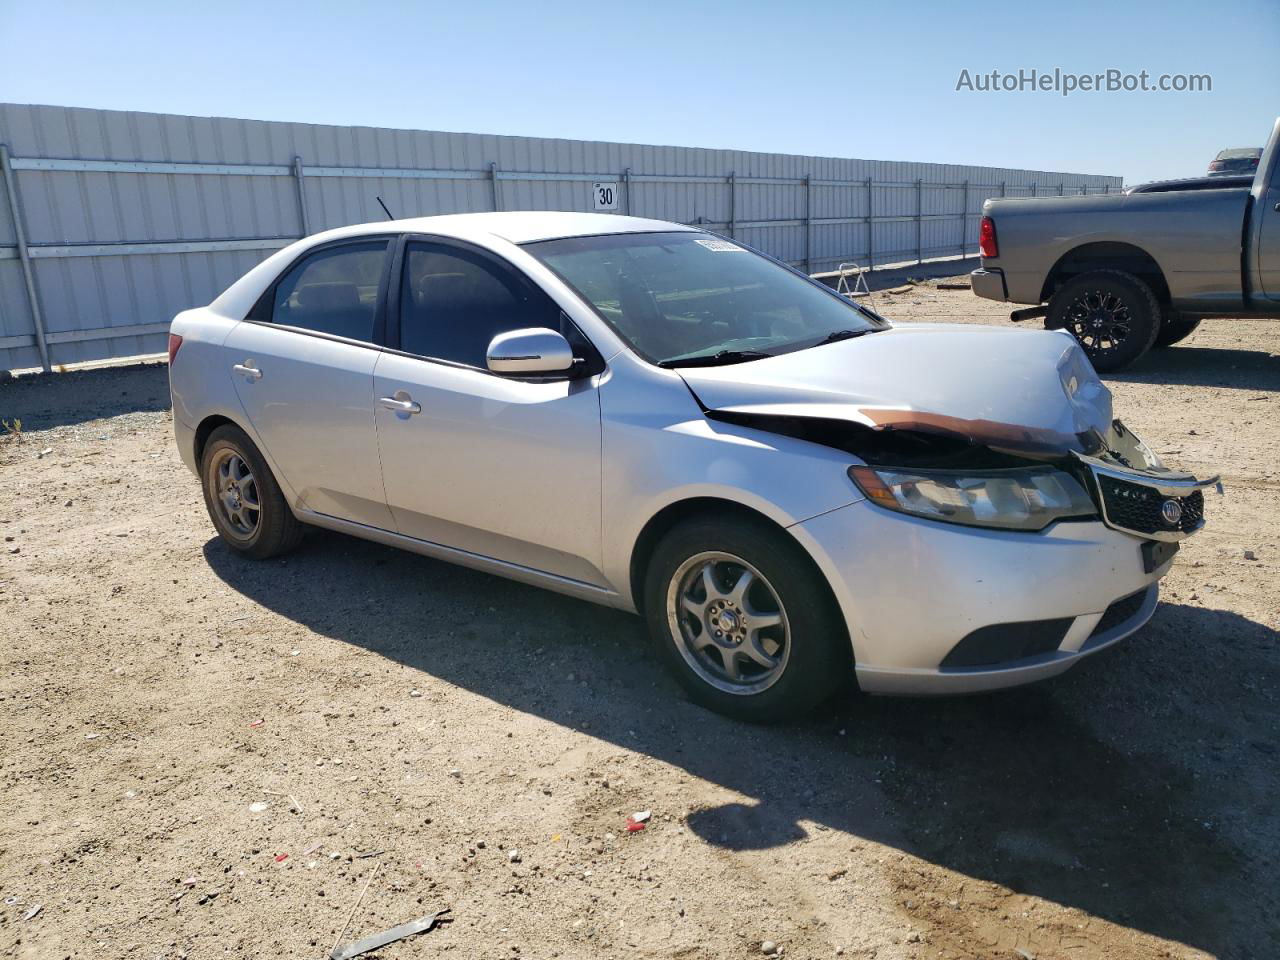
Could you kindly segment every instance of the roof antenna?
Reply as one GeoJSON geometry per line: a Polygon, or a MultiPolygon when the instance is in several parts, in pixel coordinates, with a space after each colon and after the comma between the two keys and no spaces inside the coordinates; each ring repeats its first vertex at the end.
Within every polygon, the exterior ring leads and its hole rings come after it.
{"type": "Polygon", "coordinates": [[[393,220],[396,218],[391,213],[387,206],[380,196],[376,196],[377,201],[384,211],[388,220],[393,220]]]}

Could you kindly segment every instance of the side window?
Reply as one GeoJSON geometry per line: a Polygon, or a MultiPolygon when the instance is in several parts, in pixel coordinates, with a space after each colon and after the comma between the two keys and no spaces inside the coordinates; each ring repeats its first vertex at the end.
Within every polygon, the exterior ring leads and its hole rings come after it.
{"type": "Polygon", "coordinates": [[[387,240],[323,249],[294,266],[276,285],[271,315],[271,322],[369,342],[373,341],[378,292],[386,256],[387,240]]]}
{"type": "Polygon", "coordinates": [[[484,369],[487,348],[494,335],[511,330],[532,327],[561,328],[559,308],[543,293],[510,269],[500,268],[484,257],[456,247],[414,242],[407,245],[402,282],[400,349],[417,355],[456,362],[484,369]]]}

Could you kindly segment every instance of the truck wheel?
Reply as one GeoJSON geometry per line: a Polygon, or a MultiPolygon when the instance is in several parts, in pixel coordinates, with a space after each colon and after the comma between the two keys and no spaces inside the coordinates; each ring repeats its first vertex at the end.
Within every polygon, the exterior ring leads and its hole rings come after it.
{"type": "Polygon", "coordinates": [[[1121,370],[1147,352],[1154,343],[1160,327],[1160,308],[1150,288],[1140,279],[1123,271],[1104,269],[1083,274],[1070,280],[1055,293],[1049,303],[1046,325],[1048,329],[1065,329],[1075,335],[1098,372],[1121,370]]]}
{"type": "Polygon", "coordinates": [[[1176,314],[1169,313],[1164,316],[1155,340],[1155,346],[1160,347],[1169,346],[1183,340],[1196,330],[1200,323],[1200,318],[1183,318],[1176,314]]]}

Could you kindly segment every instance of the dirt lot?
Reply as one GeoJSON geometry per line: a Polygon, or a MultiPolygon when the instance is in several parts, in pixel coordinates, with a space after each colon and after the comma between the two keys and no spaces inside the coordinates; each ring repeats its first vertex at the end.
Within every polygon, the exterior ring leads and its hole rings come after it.
{"type": "MultiPolygon", "coordinates": [[[[638,619],[338,535],[314,532],[288,560],[256,565],[233,558],[213,539],[196,484],[173,450],[164,367],[152,366],[31,378],[0,386],[0,417],[24,420],[25,440],[0,442],[0,957],[324,957],[350,914],[347,940],[450,906],[454,923],[380,951],[384,958],[754,957],[771,940],[790,958],[1275,958],[1280,940],[1280,755],[1280,507],[1280,322],[1217,321],[1111,381],[1120,415],[1173,463],[1223,474],[1227,497],[1210,499],[1208,529],[1184,545],[1150,626],[1056,681],[999,695],[949,700],[850,699],[804,725],[757,730],[691,706],[644,648],[638,619]],[[651,808],[649,828],[628,835],[626,815],[651,808]]],[[[1005,323],[999,306],[930,285],[878,298],[890,317],[1005,323]]]]}

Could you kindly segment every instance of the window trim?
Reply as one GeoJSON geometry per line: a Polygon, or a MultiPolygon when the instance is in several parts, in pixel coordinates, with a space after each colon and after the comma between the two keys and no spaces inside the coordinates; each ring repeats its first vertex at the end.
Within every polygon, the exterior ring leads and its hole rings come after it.
{"type": "Polygon", "coordinates": [[[589,336],[573,320],[556,299],[524,271],[505,257],[480,245],[455,237],[416,232],[401,234],[395,253],[394,282],[390,283],[384,352],[403,357],[480,373],[507,381],[540,383],[579,379],[599,375],[607,369],[606,361],[589,336]],[[532,292],[547,299],[560,312],[561,321],[572,325],[587,346],[587,356],[579,358],[575,349],[575,360],[582,360],[582,370],[572,369],[561,373],[527,376],[497,373],[488,368],[446,358],[424,355],[401,349],[403,314],[402,291],[410,244],[416,242],[459,250],[473,255],[500,271],[504,270],[532,292]]]}
{"type": "Polygon", "coordinates": [[[255,302],[243,321],[350,345],[382,351],[386,345],[388,287],[393,267],[404,235],[396,233],[378,233],[337,239],[314,245],[301,252],[281,270],[255,302]],[[296,268],[314,255],[343,247],[368,245],[380,241],[384,243],[384,260],[375,307],[372,338],[366,341],[297,326],[274,322],[272,318],[276,291],[281,282],[296,268]]]}

